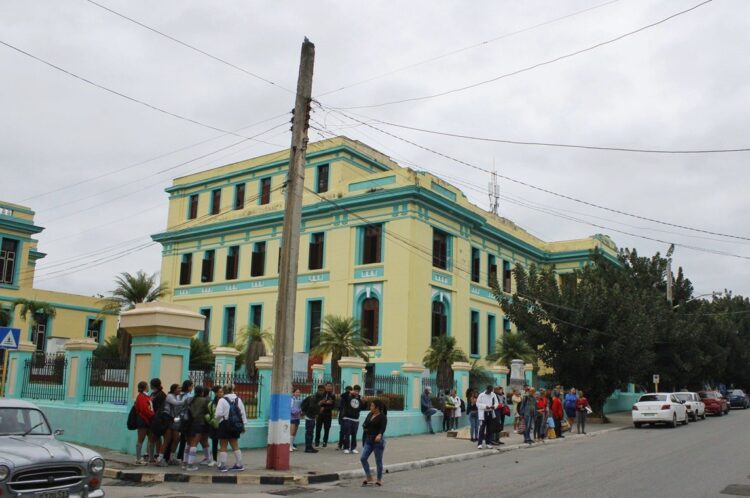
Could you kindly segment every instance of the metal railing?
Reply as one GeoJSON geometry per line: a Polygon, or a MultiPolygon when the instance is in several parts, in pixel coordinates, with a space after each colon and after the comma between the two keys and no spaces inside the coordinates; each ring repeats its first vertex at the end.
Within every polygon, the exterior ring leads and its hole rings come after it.
{"type": "Polygon", "coordinates": [[[33,355],[31,359],[25,361],[24,382],[21,391],[22,398],[49,400],[64,400],[65,396],[65,389],[64,382],[67,365],[67,361],[64,355],[38,353],[33,355]]]}
{"type": "Polygon", "coordinates": [[[260,376],[256,378],[248,375],[234,372],[216,374],[215,372],[195,371],[191,371],[189,378],[194,381],[194,385],[201,385],[209,390],[216,386],[233,385],[235,394],[242,400],[245,407],[246,414],[248,419],[258,419],[261,407],[261,399],[259,395],[259,391],[262,384],[260,376]]]}
{"type": "Polygon", "coordinates": [[[366,400],[375,399],[379,399],[384,402],[386,406],[389,410],[400,411],[404,410],[405,400],[408,388],[408,378],[399,376],[389,375],[372,375],[369,380],[372,387],[366,389],[365,396],[366,400]]]}
{"type": "Polygon", "coordinates": [[[83,398],[85,402],[91,402],[121,404],[127,404],[128,400],[129,372],[129,359],[88,358],[86,368],[86,384],[83,398]]]}

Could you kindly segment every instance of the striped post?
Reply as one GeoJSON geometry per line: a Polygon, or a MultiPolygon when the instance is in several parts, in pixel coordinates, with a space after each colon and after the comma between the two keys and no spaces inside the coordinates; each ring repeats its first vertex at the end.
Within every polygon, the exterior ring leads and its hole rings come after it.
{"type": "Polygon", "coordinates": [[[268,444],[266,468],[272,469],[289,468],[291,403],[291,385],[286,393],[271,393],[271,374],[273,367],[273,355],[262,357],[256,361],[256,366],[259,370],[263,381],[260,387],[263,393],[259,393],[262,407],[267,395],[269,400],[268,407],[268,444]]]}

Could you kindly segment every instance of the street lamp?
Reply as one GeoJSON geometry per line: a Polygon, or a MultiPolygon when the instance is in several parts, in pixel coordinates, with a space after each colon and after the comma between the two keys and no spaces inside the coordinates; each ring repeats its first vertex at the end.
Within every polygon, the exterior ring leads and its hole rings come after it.
{"type": "Polygon", "coordinates": [[[683,303],[679,303],[679,304],[673,306],[672,309],[675,309],[679,307],[683,304],[686,304],[702,297],[711,296],[714,298],[721,296],[724,293],[719,291],[714,291],[712,292],[694,296],[683,303]]]}

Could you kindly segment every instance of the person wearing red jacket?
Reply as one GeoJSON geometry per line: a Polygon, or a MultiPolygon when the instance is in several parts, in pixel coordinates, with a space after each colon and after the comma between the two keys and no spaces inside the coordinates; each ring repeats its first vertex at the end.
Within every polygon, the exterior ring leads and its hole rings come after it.
{"type": "Polygon", "coordinates": [[[138,383],[138,393],[135,404],[137,436],[136,451],[136,465],[145,465],[148,463],[142,459],[142,447],[145,439],[149,432],[150,423],[154,415],[154,412],[150,395],[146,391],[149,385],[144,381],[138,383]]]}
{"type": "Polygon", "coordinates": [[[553,397],[552,404],[552,415],[555,425],[555,433],[557,438],[565,438],[562,434],[561,427],[561,423],[564,416],[563,404],[560,398],[560,393],[558,392],[556,396],[553,397]]]}

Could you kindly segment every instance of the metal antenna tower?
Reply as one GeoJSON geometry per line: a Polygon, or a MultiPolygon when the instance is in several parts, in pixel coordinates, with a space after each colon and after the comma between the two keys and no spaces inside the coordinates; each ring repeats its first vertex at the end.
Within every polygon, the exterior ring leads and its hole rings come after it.
{"type": "Polygon", "coordinates": [[[490,212],[496,215],[499,215],[499,204],[500,188],[498,182],[498,178],[496,173],[494,170],[494,163],[493,166],[493,171],[491,175],[491,180],[488,185],[488,190],[490,206],[490,212]]]}

